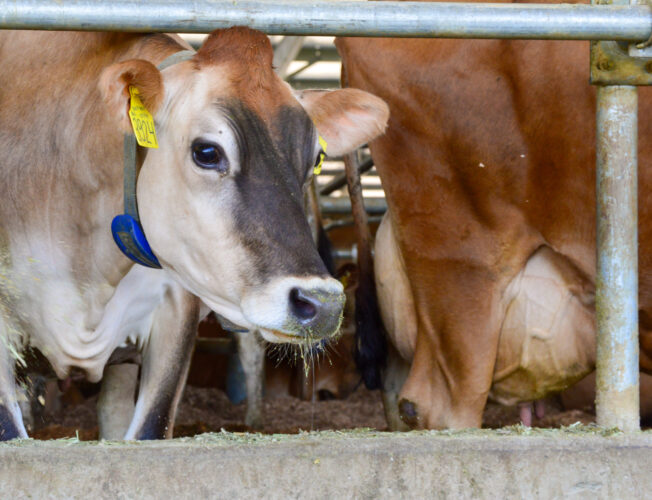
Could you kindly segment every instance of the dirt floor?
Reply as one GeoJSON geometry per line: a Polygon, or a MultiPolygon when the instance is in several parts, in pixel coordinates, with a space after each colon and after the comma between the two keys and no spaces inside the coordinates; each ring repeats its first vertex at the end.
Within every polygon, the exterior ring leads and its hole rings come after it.
{"type": "MultiPolygon", "coordinates": [[[[302,430],[315,430],[365,428],[387,430],[379,392],[360,388],[345,400],[305,401],[290,396],[265,400],[265,433],[296,433],[302,430]]],[[[224,392],[218,389],[188,386],[180,406],[174,431],[175,437],[188,436],[222,429],[241,432],[249,430],[244,424],[246,404],[232,405],[224,392]]],[[[97,439],[97,420],[95,411],[96,395],[83,399],[77,397],[64,399],[64,404],[55,414],[38,417],[31,435],[37,439],[51,439],[77,436],[83,440],[97,439]]],[[[546,415],[541,419],[534,419],[533,427],[554,427],[567,426],[576,422],[591,423],[596,417],[588,411],[573,410],[561,411],[555,401],[546,402],[546,415]]],[[[507,407],[489,404],[485,412],[484,427],[497,428],[520,423],[518,407],[507,407]]]]}

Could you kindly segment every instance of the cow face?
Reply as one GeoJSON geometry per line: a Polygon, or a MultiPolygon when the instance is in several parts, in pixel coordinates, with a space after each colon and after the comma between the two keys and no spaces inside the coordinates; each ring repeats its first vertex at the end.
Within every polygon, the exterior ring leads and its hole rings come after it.
{"type": "Polygon", "coordinates": [[[107,102],[125,126],[129,127],[125,114],[128,85],[138,86],[144,104],[155,116],[159,148],[149,150],[138,178],[137,192],[140,217],[150,245],[164,268],[220,315],[241,326],[259,329],[267,340],[274,342],[307,342],[335,334],[340,324],[344,298],[341,284],[329,276],[314,247],[303,207],[303,189],[321,152],[319,134],[328,142],[328,153],[339,154],[350,151],[382,132],[389,114],[384,102],[361,91],[308,92],[297,96],[272,70],[272,48],[265,35],[243,27],[214,32],[192,60],[176,64],[161,72],[143,60],[128,61],[109,67],[102,76],[100,86],[107,102]]]}

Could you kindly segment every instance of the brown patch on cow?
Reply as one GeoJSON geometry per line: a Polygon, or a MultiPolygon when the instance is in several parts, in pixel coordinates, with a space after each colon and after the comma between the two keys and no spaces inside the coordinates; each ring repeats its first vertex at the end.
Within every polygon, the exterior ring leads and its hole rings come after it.
{"type": "Polygon", "coordinates": [[[154,61],[161,60],[161,61],[170,54],[182,50],[191,50],[192,48],[188,43],[176,34],[153,33],[145,37],[142,44],[142,48],[150,55],[154,61]]]}
{"type": "MultiPolygon", "coordinates": [[[[133,85],[139,89],[142,101],[144,105],[151,113],[155,113],[161,103],[163,96],[163,84],[161,74],[152,64],[147,61],[142,60],[126,61],[129,65],[127,70],[120,76],[126,87],[133,85]]],[[[128,95],[128,89],[125,93],[128,95]]]]}
{"type": "Polygon", "coordinates": [[[244,69],[251,67],[268,68],[272,72],[273,51],[270,41],[263,33],[244,27],[234,27],[229,29],[217,30],[210,34],[197,54],[196,59],[199,66],[227,62],[236,62],[244,69]]]}
{"type": "Polygon", "coordinates": [[[228,65],[228,70],[227,74],[235,94],[249,106],[263,115],[268,117],[271,113],[264,113],[262,109],[274,104],[266,98],[265,94],[278,98],[278,91],[290,95],[289,90],[285,89],[273,68],[273,49],[267,36],[260,32],[244,27],[234,27],[228,29],[215,31],[208,37],[195,57],[195,61],[200,70],[207,66],[228,65]]]}
{"type": "Polygon", "coordinates": [[[126,120],[129,107],[129,87],[134,86],[138,88],[141,100],[147,110],[154,115],[161,103],[164,95],[162,75],[151,62],[140,59],[134,59],[110,65],[101,73],[99,85],[102,95],[110,110],[117,115],[119,119],[126,120]]]}

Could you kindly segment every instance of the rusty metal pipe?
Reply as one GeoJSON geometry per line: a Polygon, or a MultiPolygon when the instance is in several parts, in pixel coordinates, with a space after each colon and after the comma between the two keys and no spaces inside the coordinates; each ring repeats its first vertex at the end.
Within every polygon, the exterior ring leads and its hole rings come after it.
{"type": "Polygon", "coordinates": [[[637,88],[632,86],[614,86],[598,87],[597,102],[597,169],[596,173],[597,205],[597,270],[596,293],[597,343],[597,382],[596,411],[598,424],[604,427],[617,427],[625,431],[636,431],[640,429],[639,408],[638,281],[637,192],[637,88]]]}

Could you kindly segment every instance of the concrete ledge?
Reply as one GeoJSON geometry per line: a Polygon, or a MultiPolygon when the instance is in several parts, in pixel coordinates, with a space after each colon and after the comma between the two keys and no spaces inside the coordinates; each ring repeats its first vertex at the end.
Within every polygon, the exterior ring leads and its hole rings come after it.
{"type": "Polygon", "coordinates": [[[71,441],[36,442],[30,440],[0,444],[0,498],[284,498],[562,498],[644,498],[652,492],[652,432],[631,435],[583,430],[559,431],[516,430],[511,432],[480,431],[456,433],[421,432],[400,434],[374,433],[365,431],[310,433],[293,436],[273,436],[226,434],[203,435],[193,439],[134,443],[83,443],[71,441]]]}

